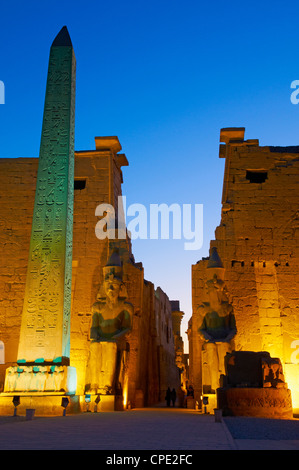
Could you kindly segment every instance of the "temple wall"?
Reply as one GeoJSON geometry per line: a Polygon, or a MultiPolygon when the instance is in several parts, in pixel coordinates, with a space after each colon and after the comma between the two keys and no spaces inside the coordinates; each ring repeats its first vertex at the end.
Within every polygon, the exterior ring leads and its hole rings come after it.
{"type": "Polygon", "coordinates": [[[175,349],[175,361],[177,365],[180,370],[180,380],[181,386],[183,390],[187,390],[188,382],[188,353],[185,354],[184,349],[184,343],[183,339],[181,335],[181,324],[184,313],[180,309],[180,301],[171,301],[172,313],[172,318],[173,330],[175,349]]]}
{"type": "MultiPolygon", "coordinates": [[[[0,189],[0,200],[1,214],[0,223],[1,229],[0,233],[1,253],[0,280],[0,326],[1,336],[5,349],[5,360],[7,364],[17,361],[17,353],[25,288],[33,209],[37,170],[37,159],[31,158],[18,158],[16,159],[0,159],[2,183],[0,189]]],[[[1,373],[0,381],[3,377],[3,372],[6,367],[0,366],[1,373]]]]}
{"type": "Polygon", "coordinates": [[[95,235],[95,227],[98,219],[95,215],[95,209],[101,203],[110,202],[111,196],[109,189],[109,167],[112,156],[109,152],[88,152],[77,154],[75,162],[75,179],[86,180],[86,185],[84,189],[75,190],[74,203],[73,259],[73,276],[72,280],[73,288],[71,332],[71,364],[76,368],[79,387],[78,394],[84,393],[85,372],[89,346],[89,334],[91,318],[91,306],[95,301],[102,282],[102,267],[106,264],[108,257],[108,245],[107,240],[98,240],[95,235]]]}
{"type": "Polygon", "coordinates": [[[167,295],[166,295],[159,286],[155,292],[155,308],[156,312],[155,317],[156,323],[159,364],[160,374],[159,372],[160,382],[160,394],[159,401],[163,401],[168,387],[178,389],[180,385],[179,375],[179,371],[176,365],[173,328],[172,313],[171,304],[167,295]]]}
{"type": "MultiPolygon", "coordinates": [[[[293,384],[299,383],[298,361],[296,353],[299,336],[299,279],[299,245],[298,194],[299,172],[299,147],[260,147],[257,140],[236,139],[224,130],[219,156],[226,159],[223,190],[221,222],[215,232],[215,240],[211,241],[211,247],[216,247],[225,268],[225,279],[236,319],[238,332],[235,338],[235,350],[269,351],[272,357],[279,357],[283,364],[287,382],[292,390],[294,408],[299,408],[299,395],[293,384]]],[[[193,311],[204,299],[205,259],[192,266],[193,311]]],[[[193,339],[193,351],[196,347],[197,323],[193,313],[192,326],[188,336],[193,339]]],[[[200,365],[193,359],[193,377],[200,375],[200,365]]],[[[198,352],[193,352],[194,357],[198,358],[198,352]]]]}

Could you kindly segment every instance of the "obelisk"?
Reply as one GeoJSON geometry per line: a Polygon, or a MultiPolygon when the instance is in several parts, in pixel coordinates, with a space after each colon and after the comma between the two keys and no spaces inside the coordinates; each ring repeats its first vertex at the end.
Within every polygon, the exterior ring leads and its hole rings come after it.
{"type": "Polygon", "coordinates": [[[50,51],[39,158],[35,199],[25,293],[18,353],[18,365],[31,363],[44,364],[68,365],[70,354],[70,324],[72,261],[73,202],[74,180],[74,142],[76,61],[70,37],[67,28],[63,27],[53,42],[50,51]]]}

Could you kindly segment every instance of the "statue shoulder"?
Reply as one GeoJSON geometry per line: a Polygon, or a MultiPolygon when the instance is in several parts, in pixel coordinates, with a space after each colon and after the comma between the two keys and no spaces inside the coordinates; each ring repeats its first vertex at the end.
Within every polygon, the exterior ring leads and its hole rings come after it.
{"type": "Polygon", "coordinates": [[[99,301],[95,302],[92,306],[92,310],[91,308],[93,314],[95,313],[99,313],[103,308],[105,306],[105,302],[101,301],[99,301]]]}
{"type": "Polygon", "coordinates": [[[134,308],[133,304],[129,303],[131,302],[123,301],[123,305],[125,310],[129,312],[132,316],[134,312],[134,308]]]}

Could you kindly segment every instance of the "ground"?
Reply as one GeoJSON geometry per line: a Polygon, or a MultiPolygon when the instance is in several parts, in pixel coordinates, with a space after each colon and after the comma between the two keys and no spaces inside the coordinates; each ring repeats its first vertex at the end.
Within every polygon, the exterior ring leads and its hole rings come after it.
{"type": "Polygon", "coordinates": [[[141,450],[147,451],[146,460],[157,453],[184,454],[198,458],[196,451],[200,450],[285,449],[299,450],[299,420],[281,420],[246,418],[224,418],[221,423],[216,423],[214,415],[204,415],[197,411],[177,408],[168,408],[164,407],[140,409],[122,412],[86,413],[78,415],[69,415],[58,417],[35,417],[30,421],[26,421],[24,416],[0,416],[0,450],[104,450],[103,458],[123,455],[123,450],[128,452],[124,455],[129,455],[132,450],[132,457],[141,450]]]}

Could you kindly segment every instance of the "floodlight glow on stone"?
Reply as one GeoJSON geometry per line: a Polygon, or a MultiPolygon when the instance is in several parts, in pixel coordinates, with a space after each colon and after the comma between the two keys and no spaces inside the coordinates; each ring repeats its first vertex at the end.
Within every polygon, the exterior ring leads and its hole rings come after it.
{"type": "Polygon", "coordinates": [[[50,51],[48,74],[44,110],[35,200],[24,302],[18,355],[18,359],[24,359],[28,362],[33,362],[42,357],[46,361],[53,361],[68,364],[70,352],[70,312],[71,290],[72,250],[74,155],[75,78],[76,63],[71,41],[66,27],[64,26],[53,42],[50,51]]]}

